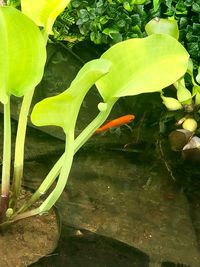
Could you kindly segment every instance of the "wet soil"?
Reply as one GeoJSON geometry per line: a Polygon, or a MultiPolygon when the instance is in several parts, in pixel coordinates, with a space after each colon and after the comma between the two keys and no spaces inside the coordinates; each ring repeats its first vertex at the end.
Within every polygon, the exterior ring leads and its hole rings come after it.
{"type": "Polygon", "coordinates": [[[56,248],[59,238],[59,226],[58,217],[54,208],[50,212],[40,215],[24,219],[16,222],[12,224],[1,230],[0,235],[0,267],[23,267],[27,266],[32,263],[37,262],[40,258],[45,256],[49,254],[56,248]]]}

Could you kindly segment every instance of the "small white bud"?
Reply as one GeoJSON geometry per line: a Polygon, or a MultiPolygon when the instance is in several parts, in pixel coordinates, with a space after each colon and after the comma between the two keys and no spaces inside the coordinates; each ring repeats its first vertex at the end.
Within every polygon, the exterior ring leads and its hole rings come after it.
{"type": "Polygon", "coordinates": [[[185,120],[182,125],[183,129],[193,132],[195,132],[197,128],[197,124],[196,120],[193,119],[193,118],[189,118],[185,120]]]}
{"type": "Polygon", "coordinates": [[[99,112],[100,110],[102,112],[107,110],[107,105],[108,107],[107,103],[100,102],[98,105],[99,112]]]}
{"type": "Polygon", "coordinates": [[[12,208],[8,208],[6,212],[6,217],[9,218],[13,215],[13,209],[12,208]]]}

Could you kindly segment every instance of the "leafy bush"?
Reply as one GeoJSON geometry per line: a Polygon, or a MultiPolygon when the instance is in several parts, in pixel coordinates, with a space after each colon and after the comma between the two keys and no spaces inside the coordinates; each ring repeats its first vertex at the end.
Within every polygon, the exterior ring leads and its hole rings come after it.
{"type": "Polygon", "coordinates": [[[179,0],[174,1],[172,0],[167,0],[160,4],[160,6],[159,11],[162,17],[165,16],[174,16],[178,21],[180,32],[180,40],[184,45],[193,59],[194,63],[199,65],[200,61],[200,33],[199,35],[200,29],[200,0],[185,0],[187,1],[179,0]]]}
{"type": "Polygon", "coordinates": [[[144,9],[144,5],[136,5],[135,2],[142,3],[148,1],[142,1],[108,0],[100,0],[96,1],[92,0],[85,1],[77,0],[73,0],[67,10],[60,16],[55,25],[56,38],[73,42],[78,40],[89,39],[96,44],[106,44],[113,45],[113,44],[123,40],[135,37],[142,37],[143,35],[144,25],[147,20],[147,14],[144,9]]]}
{"type": "Polygon", "coordinates": [[[200,0],[168,0],[158,1],[157,7],[152,4],[157,1],[152,1],[116,0],[72,0],[71,3],[65,11],[57,20],[54,27],[55,37],[58,40],[65,40],[71,43],[75,43],[82,40],[90,40],[96,44],[106,44],[110,46],[117,42],[131,38],[145,36],[144,25],[152,18],[156,16],[162,17],[164,18],[174,16],[178,21],[180,32],[180,40],[188,50],[195,62],[200,62],[200,37],[199,33],[200,27],[200,0]]]}
{"type": "MultiPolygon", "coordinates": [[[[146,23],[154,17],[156,16],[164,18],[173,16],[177,19],[180,31],[180,40],[187,49],[193,60],[195,66],[199,65],[200,61],[200,0],[162,0],[158,1],[140,0],[72,0],[71,2],[64,12],[58,18],[54,26],[54,40],[63,40],[68,41],[68,46],[83,40],[89,40],[97,44],[107,44],[106,49],[117,42],[131,38],[145,36],[145,32],[144,28],[146,23]]],[[[14,6],[18,6],[21,0],[9,0],[7,2],[14,6]]]]}

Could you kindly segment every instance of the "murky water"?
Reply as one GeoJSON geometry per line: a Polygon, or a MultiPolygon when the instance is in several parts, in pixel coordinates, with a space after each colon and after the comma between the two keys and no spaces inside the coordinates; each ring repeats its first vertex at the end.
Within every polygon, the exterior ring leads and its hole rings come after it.
{"type": "MultiPolygon", "coordinates": [[[[111,114],[111,118],[132,113],[136,114],[136,121],[130,125],[131,129],[124,126],[104,134],[94,136],[75,156],[74,162],[67,186],[61,197],[56,205],[62,218],[62,227],[61,238],[57,249],[54,254],[44,258],[38,263],[31,265],[37,267],[60,267],[64,266],[75,267],[116,267],[120,266],[153,267],[187,266],[194,267],[200,267],[200,231],[199,190],[200,186],[198,166],[185,163],[180,160],[180,155],[170,152],[165,138],[163,144],[159,137],[159,129],[158,124],[160,113],[160,103],[157,95],[153,95],[149,104],[149,96],[134,98],[125,98],[120,101],[111,114]]],[[[57,158],[62,154],[64,147],[61,131],[52,127],[43,129],[51,135],[29,128],[25,155],[26,159],[24,181],[25,185],[35,188],[39,185],[57,158]]],[[[34,101],[36,102],[45,96],[51,95],[66,88],[79,68],[84,63],[77,57],[72,59],[73,55],[68,51],[52,49],[49,53],[49,60],[45,78],[38,89],[34,101]],[[64,69],[70,65],[68,76],[64,77],[64,69]],[[53,72],[57,73],[56,79],[57,83],[52,78],[53,72]],[[39,91],[43,88],[47,88],[47,91],[39,91]]],[[[96,115],[96,90],[87,96],[84,103],[77,130],[77,134],[96,115]]],[[[17,113],[19,106],[15,99],[14,103],[13,114],[17,113]]],[[[2,140],[2,118],[0,118],[0,137],[2,140]]],[[[15,122],[13,124],[15,130],[15,122]]]]}
{"type": "MultiPolygon", "coordinates": [[[[123,144],[107,144],[103,146],[92,146],[92,142],[76,154],[68,184],[60,199],[56,205],[60,213],[63,224],[60,245],[51,260],[51,265],[61,261],[64,267],[66,262],[72,266],[82,266],[80,261],[80,265],[76,265],[67,258],[72,256],[67,248],[82,245],[87,243],[88,234],[93,237],[94,255],[98,246],[99,239],[108,237],[113,246],[118,243],[118,249],[112,252],[117,255],[124,251],[126,255],[127,244],[134,251],[140,251],[144,256],[148,258],[149,266],[160,266],[162,262],[182,263],[196,267],[200,259],[195,224],[198,225],[198,219],[194,216],[191,209],[192,202],[188,202],[181,186],[173,180],[173,176],[166,167],[166,163],[163,159],[158,157],[156,145],[149,147],[149,143],[131,144],[129,148],[124,148],[123,144]],[[72,234],[69,239],[67,232],[70,226],[72,234]],[[190,247],[190,254],[186,253],[190,247]],[[71,238],[74,240],[71,244],[71,238]]],[[[27,146],[25,170],[25,185],[36,188],[63,150],[63,142],[35,130],[29,129],[27,146]],[[40,143],[40,150],[32,149],[40,143]],[[49,155],[44,157],[46,149],[48,147],[49,155]]],[[[98,265],[93,260],[93,266],[105,266],[102,261],[108,261],[107,254],[98,265]]],[[[40,266],[47,266],[46,259],[48,263],[50,258],[46,258],[41,261],[40,266]]],[[[85,256],[85,266],[89,266],[89,258],[85,256]]],[[[129,266],[141,266],[133,265],[132,258],[129,266]]],[[[110,263],[106,266],[118,266],[110,263]]],[[[113,133],[108,132],[104,137],[113,133]]],[[[199,211],[194,209],[196,215],[199,211]]],[[[75,261],[77,256],[73,256],[75,261]]]]}

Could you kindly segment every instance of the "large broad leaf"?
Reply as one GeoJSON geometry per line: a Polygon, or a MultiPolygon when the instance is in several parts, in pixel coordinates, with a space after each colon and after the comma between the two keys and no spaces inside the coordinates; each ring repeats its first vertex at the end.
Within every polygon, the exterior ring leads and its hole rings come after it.
{"type": "Polygon", "coordinates": [[[59,95],[52,97],[47,98],[43,100],[35,105],[32,112],[31,117],[32,122],[37,126],[53,125],[62,127],[66,132],[74,128],[80,107],[85,96],[90,88],[97,80],[108,72],[111,64],[108,60],[102,59],[96,59],[98,60],[93,60],[84,65],[68,89],[59,95]]]}
{"type": "Polygon", "coordinates": [[[71,0],[21,0],[21,2],[22,12],[32,19],[38,26],[41,26],[45,28],[47,33],[50,34],[52,33],[52,27],[57,16],[63,11],[70,1],[71,0]]]}
{"type": "Polygon", "coordinates": [[[43,75],[44,67],[46,59],[46,51],[44,39],[38,27],[27,17],[19,11],[11,7],[0,7],[0,100],[3,104],[7,102],[7,96],[12,94],[18,97],[23,96],[28,91],[33,89],[40,81],[43,75]]]}
{"type": "Polygon", "coordinates": [[[110,98],[154,92],[159,91],[179,79],[186,72],[188,63],[189,55],[182,45],[177,40],[170,36],[163,34],[154,34],[148,37],[139,39],[135,38],[117,44],[112,47],[103,54],[102,58],[110,60],[113,64],[108,74],[96,82],[97,87],[105,102],[110,98]]]}

